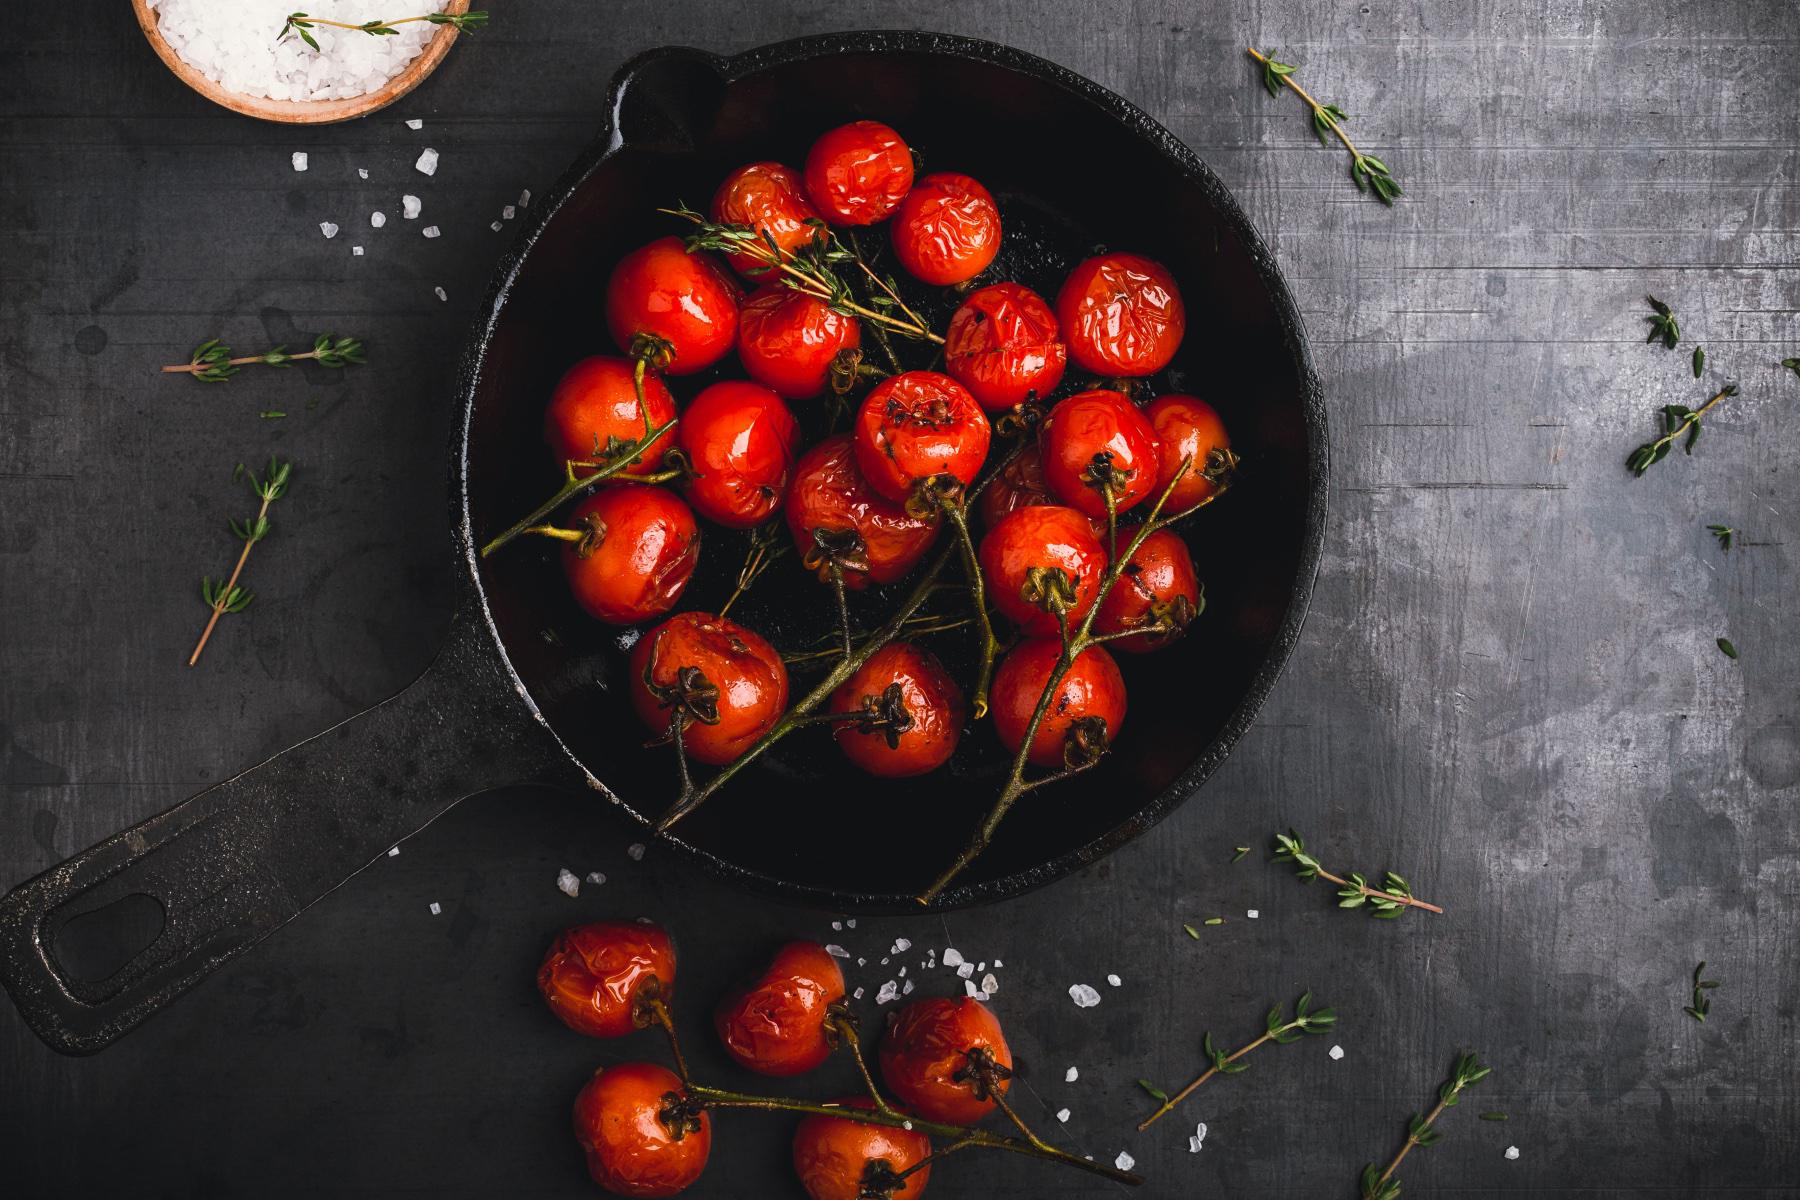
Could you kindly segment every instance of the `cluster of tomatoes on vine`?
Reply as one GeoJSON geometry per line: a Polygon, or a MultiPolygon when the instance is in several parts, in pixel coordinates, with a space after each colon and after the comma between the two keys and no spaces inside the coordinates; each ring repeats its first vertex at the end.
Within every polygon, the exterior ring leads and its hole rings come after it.
{"type": "MultiPolygon", "coordinates": [[[[1168,366],[1185,334],[1186,314],[1176,281],[1161,264],[1133,253],[1102,253],[1074,267],[1052,303],[1015,281],[975,286],[1000,249],[1001,213],[988,189],[964,173],[915,174],[914,154],[891,127],[865,119],[828,131],[811,147],[802,172],[775,162],[752,162],[724,178],[705,217],[683,211],[703,232],[655,240],[623,257],[606,286],[605,321],[622,354],[582,359],[557,384],[545,417],[546,438],[575,490],[589,470],[605,479],[560,525],[530,528],[564,539],[564,566],[575,600],[597,620],[626,626],[661,618],[676,606],[699,561],[701,520],[741,531],[783,519],[802,562],[839,593],[899,581],[913,571],[950,523],[977,561],[993,608],[1021,634],[994,675],[992,708],[999,740],[1018,754],[1068,628],[1093,609],[1111,556],[1127,543],[1133,511],[1155,496],[1171,516],[1205,503],[1234,461],[1219,414],[1195,395],[1139,396],[1141,381],[1168,366]],[[885,221],[899,267],[926,285],[956,288],[960,301],[941,338],[838,236],[885,221]],[[847,430],[805,447],[792,404],[838,402],[865,386],[847,430]],[[1028,444],[989,472],[972,507],[985,531],[975,553],[962,512],[989,463],[996,423],[1029,431],[1028,444]],[[734,351],[748,379],[713,382],[679,405],[669,383],[713,367],[734,351]],[[907,338],[941,345],[941,370],[902,370],[890,343],[907,338]],[[1098,385],[1051,401],[1071,365],[1098,385]]],[[[635,644],[630,667],[632,703],[646,724],[698,762],[728,764],[770,730],[788,707],[788,670],[775,646],[722,611],[671,614],[635,644]]],[[[973,706],[934,655],[916,641],[895,640],[867,659],[831,700],[835,740],[852,763],[879,776],[921,775],[951,758],[969,715],[985,716],[986,666],[973,706]]],[[[1092,624],[1113,649],[1144,653],[1168,644],[1202,605],[1201,585],[1185,542],[1161,529],[1141,542],[1092,624]]],[[[1125,714],[1125,683],[1107,646],[1084,648],[1031,741],[1031,763],[1061,764],[1075,730],[1113,738],[1125,714]]]]}
{"type": "Polygon", "coordinates": [[[879,1043],[878,1072],[892,1100],[884,1094],[862,1053],[856,1022],[846,1004],[844,975],[832,955],[813,941],[782,945],[760,975],[726,995],[715,1008],[713,1025],[722,1047],[739,1066],[765,1077],[788,1078],[811,1072],[840,1049],[855,1058],[866,1092],[818,1102],[728,1090],[699,1083],[690,1074],[671,1012],[677,964],[674,943],[660,926],[640,921],[598,923],[566,929],[552,942],[537,973],[538,990],[556,1016],[577,1033],[609,1040],[659,1026],[667,1035],[677,1069],[641,1061],[601,1067],[574,1100],[573,1127],[593,1180],[612,1194],[633,1197],[671,1197],[698,1181],[710,1156],[713,1112],[731,1109],[763,1109],[805,1114],[794,1132],[791,1162],[810,1200],[918,1200],[936,1161],[969,1148],[999,1149],[1042,1158],[1132,1184],[1137,1177],[1051,1147],[1029,1131],[1007,1099],[1014,1061],[996,1015],[976,998],[920,998],[891,1016],[879,1043]],[[1016,1125],[1023,1137],[998,1134],[977,1124],[997,1111],[1016,1125]]]}

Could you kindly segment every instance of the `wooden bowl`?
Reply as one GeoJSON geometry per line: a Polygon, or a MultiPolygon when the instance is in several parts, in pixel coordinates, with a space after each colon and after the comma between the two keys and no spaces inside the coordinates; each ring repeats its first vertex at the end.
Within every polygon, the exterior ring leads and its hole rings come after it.
{"type": "MultiPolygon", "coordinates": [[[[315,101],[281,101],[234,92],[211,80],[179,56],[167,42],[158,29],[158,15],[151,9],[147,0],[132,0],[132,6],[144,35],[166,66],[189,87],[224,108],[263,120],[295,124],[321,124],[341,122],[360,117],[383,108],[409,93],[438,66],[460,32],[454,25],[441,25],[417,57],[379,89],[356,97],[315,101]]],[[[453,15],[468,11],[469,0],[448,0],[439,10],[453,15]]]]}

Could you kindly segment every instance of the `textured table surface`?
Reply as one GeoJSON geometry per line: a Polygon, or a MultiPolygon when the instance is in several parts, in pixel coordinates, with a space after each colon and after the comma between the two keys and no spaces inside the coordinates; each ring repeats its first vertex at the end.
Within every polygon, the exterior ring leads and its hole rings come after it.
{"type": "MultiPolygon", "coordinates": [[[[448,622],[442,488],[451,367],[504,234],[487,224],[524,187],[545,187],[594,132],[611,71],[636,51],[671,42],[729,51],[820,29],[905,25],[985,36],[1050,57],[1120,92],[1169,125],[1223,175],[1275,249],[1303,306],[1331,403],[1333,475],[1327,549],[1305,638],[1257,725],[1199,799],[1096,869],[1002,908],[830,930],[831,916],[751,903],[655,851],[633,862],[629,826],[587,798],[520,790],[474,798],[122,1043],[89,1061],[55,1057],[0,1003],[0,1156],[13,1196],[588,1195],[566,1128],[568,1100],[595,1065],[631,1051],[579,1041],[545,1018],[527,979],[550,931],[581,917],[654,914],[682,937],[688,1017],[779,936],[820,936],[867,956],[871,995],[893,939],[1003,962],[997,1003],[1023,1062],[1022,1108],[1080,1153],[1135,1156],[1151,1197],[1352,1195],[1362,1163],[1389,1156],[1460,1048],[1478,1049],[1495,1072],[1402,1172],[1409,1195],[1800,1195],[1800,746],[1795,596],[1799,381],[1773,364],[1800,351],[1799,10],[1780,0],[1487,0],[1483,3],[757,3],[559,1],[506,6],[412,98],[362,123],[304,132],[241,120],[188,93],[149,52],[124,5],[25,4],[0,43],[0,888],[395,692],[427,664],[448,622]],[[220,516],[243,505],[232,464],[287,454],[303,471],[252,571],[257,604],[225,624],[197,670],[182,665],[202,615],[195,579],[230,551],[220,516]],[[1339,1009],[1337,1034],[1254,1054],[1248,1073],[1208,1084],[1169,1125],[1140,1136],[1140,1075],[1170,1085],[1194,1070],[1204,1030],[1234,1044],[1306,986],[1339,1009]],[[1449,915],[1371,922],[1256,856],[1227,866],[1230,850],[1293,824],[1346,867],[1398,869],[1449,915]],[[202,338],[289,343],[327,328],[362,334],[375,349],[362,370],[268,372],[213,390],[152,373],[202,338]],[[1278,49],[1408,188],[1392,212],[1358,196],[1292,96],[1270,100],[1243,55],[1247,43],[1278,49]],[[1727,379],[1740,384],[1696,449],[1633,481],[1622,466],[1664,403],[1696,404],[1727,379]],[[1643,345],[1646,291],[1669,300],[1712,364],[1697,383],[1686,356],[1643,345]],[[415,191],[443,238],[366,221],[415,191]],[[1704,1026],[1681,1012],[1698,959],[1722,982],[1704,1026]],[[561,867],[608,876],[571,901],[553,886],[561,867]],[[432,180],[410,167],[424,144],[444,156],[432,180]],[[1103,1003],[1076,1010],[1068,986],[1097,984],[1103,1003]],[[1728,555],[1705,532],[1716,521],[1741,530],[1728,555]]],[[[781,1118],[721,1121],[703,1197],[793,1196],[781,1118]]],[[[945,1165],[930,1187],[939,1196],[1087,1196],[1115,1189],[1054,1167],[974,1156],[945,1165]]]]}

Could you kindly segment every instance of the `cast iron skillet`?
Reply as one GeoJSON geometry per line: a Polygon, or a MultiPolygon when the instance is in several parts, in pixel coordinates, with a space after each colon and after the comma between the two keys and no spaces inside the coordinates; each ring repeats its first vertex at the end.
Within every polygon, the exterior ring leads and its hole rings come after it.
{"type": "MultiPolygon", "coordinates": [[[[873,115],[898,127],[934,169],[968,169],[1000,197],[1008,246],[993,272],[1051,294],[1070,264],[1099,244],[1148,252],[1171,266],[1190,305],[1190,334],[1165,388],[1201,391],[1221,408],[1246,467],[1230,497],[1187,524],[1207,586],[1208,610],[1176,649],[1128,663],[1131,711],[1116,752],[1080,782],[1036,794],[940,905],[952,907],[1010,898],[1094,861],[1144,831],[1199,787],[1250,723],[1298,635],[1312,586],[1325,512],[1326,419],[1297,311],[1270,255],[1218,178],[1180,142],[1127,101],[1057,66],[1005,46],[927,33],[867,32],[806,38],[723,58],[688,49],[655,50],[628,63],[613,82],[606,130],[529,214],[529,229],[500,267],[461,373],[463,413],[451,462],[461,603],[447,646],[424,676],[396,697],[51,869],[0,901],[0,973],[29,1025],[52,1047],[71,1054],[98,1051],[471,793],[527,779],[583,785],[640,821],[657,816],[673,796],[670,752],[642,749],[644,732],[623,701],[625,639],[574,611],[549,547],[516,545],[484,562],[473,548],[553,488],[540,437],[542,406],[557,375],[580,354],[611,351],[599,316],[605,271],[627,249],[678,227],[652,210],[682,198],[701,206],[728,169],[758,158],[798,162],[813,136],[844,120],[873,115]],[[138,925],[139,936],[99,965],[77,951],[93,929],[138,925]]],[[[975,730],[955,766],[923,781],[883,784],[851,771],[817,730],[789,739],[673,831],[670,844],[720,876],[769,895],[840,911],[900,910],[949,858],[989,803],[1004,763],[988,732],[975,730]]],[[[829,626],[826,592],[789,558],[742,600],[732,615],[791,648],[829,626]]],[[[729,534],[711,535],[683,607],[715,607],[729,588],[742,548],[729,534]]]]}

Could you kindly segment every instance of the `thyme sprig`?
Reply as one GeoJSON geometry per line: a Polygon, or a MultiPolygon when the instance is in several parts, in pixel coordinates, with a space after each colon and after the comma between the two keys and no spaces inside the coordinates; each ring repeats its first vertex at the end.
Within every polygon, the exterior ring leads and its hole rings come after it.
{"type": "Polygon", "coordinates": [[[1724,524],[1710,524],[1706,527],[1719,543],[1720,549],[1724,552],[1729,552],[1733,544],[1733,538],[1736,532],[1734,528],[1724,524]]]}
{"type": "Polygon", "coordinates": [[[1641,477],[1648,469],[1668,456],[1675,441],[1685,435],[1684,453],[1690,455],[1700,435],[1703,416],[1721,401],[1739,393],[1735,385],[1727,384],[1696,410],[1677,404],[1666,405],[1660,410],[1665,431],[1659,438],[1639,446],[1628,456],[1627,465],[1634,476],[1641,477]]]}
{"type": "Polygon", "coordinates": [[[1138,1082],[1152,1097],[1160,1101],[1159,1107],[1137,1126],[1142,1132],[1184,1101],[1194,1091],[1215,1075],[1230,1075],[1244,1072],[1248,1065],[1238,1061],[1265,1043],[1288,1044],[1298,1040],[1304,1035],[1325,1033],[1334,1026],[1337,1017],[1331,1008],[1311,1009],[1312,995],[1309,991],[1299,996],[1292,1019],[1286,1016],[1283,1005],[1275,1004],[1266,1015],[1264,1033],[1229,1056],[1214,1046],[1210,1031],[1203,1036],[1203,1050],[1210,1064],[1200,1075],[1171,1097],[1144,1080],[1138,1082]]]}
{"type": "Polygon", "coordinates": [[[1361,152],[1344,131],[1343,126],[1350,116],[1338,106],[1318,101],[1294,80],[1295,65],[1277,61],[1251,47],[1248,54],[1262,65],[1262,81],[1271,96],[1278,96],[1284,85],[1309,105],[1314,132],[1322,145],[1328,145],[1328,136],[1336,136],[1352,157],[1350,176],[1360,191],[1371,192],[1385,204],[1391,206],[1403,191],[1383,160],[1361,152]]]}
{"type": "Polygon", "coordinates": [[[256,515],[246,521],[228,520],[232,532],[244,545],[228,578],[216,584],[210,577],[202,577],[202,596],[212,613],[191,654],[188,665],[194,667],[222,615],[244,611],[254,598],[254,594],[239,586],[238,582],[251,551],[270,531],[268,512],[273,503],[285,494],[291,471],[291,463],[272,457],[262,477],[240,463],[234,472],[233,479],[247,478],[253,491],[260,497],[261,503],[256,515]]]}
{"type": "Polygon", "coordinates": [[[1415,1114],[1411,1117],[1405,1142],[1386,1168],[1378,1173],[1374,1163],[1365,1165],[1360,1182],[1361,1200],[1397,1200],[1401,1193],[1400,1181],[1393,1177],[1400,1164],[1414,1147],[1430,1146],[1441,1140],[1442,1134],[1433,1127],[1445,1110],[1456,1105],[1464,1091],[1478,1083],[1491,1072],[1491,1068],[1480,1064],[1473,1052],[1458,1055],[1449,1078],[1440,1086],[1437,1105],[1424,1117],[1415,1114]]]}
{"type": "Polygon", "coordinates": [[[448,25],[460,31],[473,32],[485,27],[490,15],[483,10],[456,14],[436,12],[391,20],[373,20],[362,23],[348,23],[311,16],[301,10],[288,15],[276,39],[278,43],[293,32],[315,51],[320,49],[319,44],[308,31],[318,26],[325,26],[361,32],[373,36],[393,36],[398,34],[397,25],[422,21],[441,26],[448,25]]]}
{"type": "Polygon", "coordinates": [[[1414,898],[1407,880],[1392,871],[1384,872],[1382,888],[1372,887],[1361,873],[1351,872],[1346,878],[1325,869],[1316,857],[1306,850],[1302,838],[1291,828],[1287,834],[1276,834],[1273,849],[1274,861],[1294,864],[1299,878],[1307,883],[1319,877],[1338,885],[1339,907],[1348,909],[1366,907],[1377,919],[1397,919],[1410,907],[1441,914],[1442,907],[1414,898]]]}
{"type": "Polygon", "coordinates": [[[1800,357],[1789,357],[1780,360],[1780,366],[1790,370],[1800,377],[1800,357]]]}
{"type": "Polygon", "coordinates": [[[1706,1021],[1710,1008],[1710,999],[1707,992],[1718,987],[1718,981],[1703,978],[1706,962],[1702,961],[1694,968],[1691,1003],[1683,1009],[1690,1017],[1702,1023],[1706,1021]]]}
{"type": "Polygon", "coordinates": [[[353,337],[338,338],[327,332],[316,337],[311,351],[288,353],[282,344],[260,354],[238,357],[231,357],[231,348],[215,338],[196,346],[187,363],[162,366],[161,373],[185,373],[202,382],[223,382],[236,375],[241,367],[252,364],[284,368],[296,362],[311,360],[326,368],[339,369],[349,365],[361,365],[365,362],[363,342],[353,337]]]}
{"type": "Polygon", "coordinates": [[[1680,340],[1679,322],[1669,305],[1653,296],[1646,296],[1646,301],[1654,311],[1653,315],[1643,318],[1650,324],[1650,330],[1646,338],[1646,345],[1661,340],[1665,350],[1675,350],[1680,340]]]}

